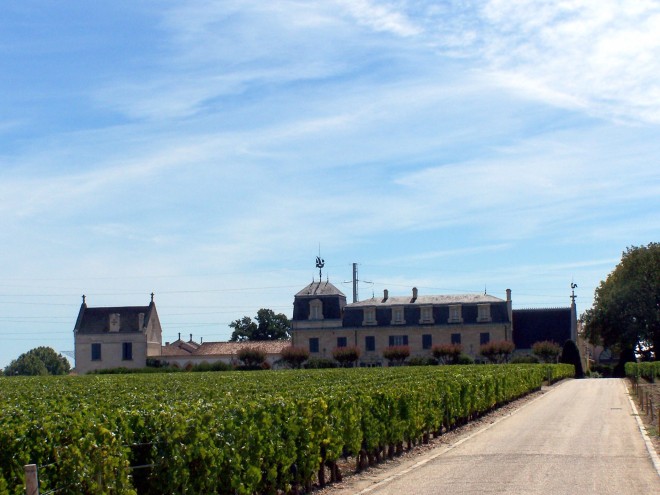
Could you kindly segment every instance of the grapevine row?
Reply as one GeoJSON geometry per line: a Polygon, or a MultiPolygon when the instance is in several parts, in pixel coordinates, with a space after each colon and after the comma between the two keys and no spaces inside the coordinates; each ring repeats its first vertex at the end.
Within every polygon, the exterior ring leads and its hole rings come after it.
{"type": "Polygon", "coordinates": [[[58,493],[85,494],[237,493],[241,494],[307,491],[313,482],[324,482],[326,465],[332,479],[342,476],[335,463],[342,456],[353,455],[360,467],[448,429],[540,387],[545,378],[558,379],[573,375],[572,365],[507,365],[325,370],[196,374],[20,378],[0,379],[0,494],[24,494],[23,465],[34,463],[40,466],[40,488],[44,491],[58,489],[58,493]]]}

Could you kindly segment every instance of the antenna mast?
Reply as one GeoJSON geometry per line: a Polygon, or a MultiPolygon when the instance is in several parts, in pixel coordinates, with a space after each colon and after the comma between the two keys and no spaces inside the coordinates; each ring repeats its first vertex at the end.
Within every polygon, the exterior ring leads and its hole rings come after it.
{"type": "MultiPolygon", "coordinates": [[[[359,298],[359,282],[361,282],[369,284],[373,284],[373,282],[361,280],[358,277],[358,263],[352,263],[353,273],[352,279],[353,295],[353,303],[358,302],[359,298]]],[[[347,281],[343,283],[348,283],[347,281]]]]}

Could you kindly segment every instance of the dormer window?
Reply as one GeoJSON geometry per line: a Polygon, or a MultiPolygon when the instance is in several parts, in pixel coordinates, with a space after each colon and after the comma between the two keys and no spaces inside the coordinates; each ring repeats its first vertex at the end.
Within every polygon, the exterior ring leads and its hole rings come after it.
{"type": "Polygon", "coordinates": [[[323,320],[323,305],[321,300],[315,299],[310,302],[310,307],[309,320],[323,320]]]}
{"type": "Polygon", "coordinates": [[[462,310],[461,305],[450,305],[449,308],[449,316],[448,323],[462,323],[463,319],[462,318],[462,310]]]}
{"type": "Polygon", "coordinates": [[[109,331],[112,332],[119,332],[120,330],[120,314],[118,313],[111,313],[109,316],[109,331]]]}
{"type": "Polygon", "coordinates": [[[365,308],[363,311],[363,325],[376,325],[376,308],[372,307],[370,308],[365,308]]]}
{"type": "Polygon", "coordinates": [[[431,306],[422,306],[420,309],[420,319],[419,323],[421,324],[428,323],[434,323],[433,314],[433,307],[431,306]]]}
{"type": "Polygon", "coordinates": [[[392,309],[392,313],[391,324],[394,325],[400,325],[405,324],[404,314],[404,310],[403,307],[393,307],[392,309]]]}
{"type": "Polygon", "coordinates": [[[479,304],[478,307],[478,316],[477,321],[480,322],[488,322],[492,321],[490,309],[490,304],[479,304]]]}

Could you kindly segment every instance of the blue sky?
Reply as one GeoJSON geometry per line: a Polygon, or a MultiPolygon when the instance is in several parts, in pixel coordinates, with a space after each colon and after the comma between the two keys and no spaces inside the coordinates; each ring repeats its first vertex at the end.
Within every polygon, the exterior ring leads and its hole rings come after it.
{"type": "Polygon", "coordinates": [[[376,293],[407,294],[414,285],[427,294],[483,292],[504,298],[507,287],[513,290],[514,307],[566,306],[572,281],[576,282],[579,312],[591,305],[594,288],[616,265],[624,248],[660,240],[660,1],[416,1],[334,0],[318,1],[57,2],[5,1],[0,8],[0,303],[0,367],[38,344],[73,351],[73,328],[83,293],[90,306],[146,305],[153,290],[167,341],[192,334],[196,340],[226,340],[231,321],[265,307],[291,315],[293,295],[319,274],[313,265],[320,248],[330,280],[351,297],[351,263],[359,263],[361,299],[376,293]]]}

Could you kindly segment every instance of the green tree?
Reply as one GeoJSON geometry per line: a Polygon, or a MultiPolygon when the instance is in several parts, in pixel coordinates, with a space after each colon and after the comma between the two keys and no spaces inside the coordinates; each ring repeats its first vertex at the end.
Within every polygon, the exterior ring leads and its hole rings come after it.
{"type": "Polygon", "coordinates": [[[432,347],[432,352],[433,356],[437,359],[439,363],[444,364],[457,364],[459,357],[463,350],[462,344],[439,344],[432,347]]]}
{"type": "Polygon", "coordinates": [[[356,346],[349,346],[345,347],[338,347],[333,350],[332,353],[334,359],[339,362],[341,367],[352,367],[359,358],[361,354],[360,348],[356,346]]]}
{"type": "Polygon", "coordinates": [[[255,348],[243,348],[238,351],[237,356],[242,363],[244,368],[249,369],[257,369],[261,367],[266,360],[267,354],[263,349],[255,348]]]}
{"type": "Polygon", "coordinates": [[[234,342],[251,341],[282,340],[288,340],[290,337],[290,329],[291,325],[289,319],[283,314],[276,314],[270,309],[262,309],[257,312],[255,323],[248,315],[234,321],[229,325],[233,330],[230,340],[234,342]]]}
{"type": "Polygon", "coordinates": [[[410,356],[410,347],[407,345],[400,345],[398,346],[390,346],[385,348],[382,353],[384,358],[388,360],[390,366],[399,366],[403,365],[404,361],[410,356]]]}
{"type": "Polygon", "coordinates": [[[486,358],[493,364],[507,363],[511,355],[515,349],[514,343],[510,341],[492,341],[480,346],[480,354],[486,358]]]}
{"type": "Polygon", "coordinates": [[[550,341],[541,341],[539,342],[535,342],[532,346],[532,353],[545,363],[556,363],[558,357],[563,349],[559,345],[554,342],[550,341]]]}
{"type": "Polygon", "coordinates": [[[631,356],[631,350],[651,360],[659,360],[660,344],[660,243],[651,243],[646,246],[630,247],[622,254],[622,260],[596,290],[593,306],[581,316],[587,338],[593,343],[601,343],[606,347],[619,351],[623,355],[631,356]]]}
{"type": "Polygon", "coordinates": [[[13,361],[5,368],[4,373],[7,376],[23,375],[28,376],[49,375],[61,375],[70,372],[70,365],[67,359],[59,354],[51,348],[42,346],[33,349],[21,355],[13,361]]]}
{"type": "Polygon", "coordinates": [[[309,350],[304,347],[297,346],[291,346],[283,349],[281,353],[281,359],[289,366],[294,369],[300,369],[303,363],[309,359],[310,354],[309,350]]]}

